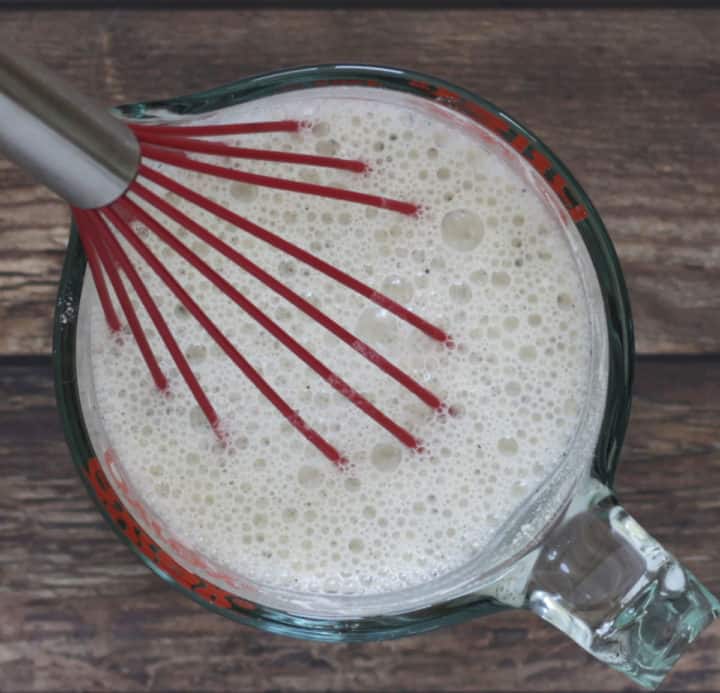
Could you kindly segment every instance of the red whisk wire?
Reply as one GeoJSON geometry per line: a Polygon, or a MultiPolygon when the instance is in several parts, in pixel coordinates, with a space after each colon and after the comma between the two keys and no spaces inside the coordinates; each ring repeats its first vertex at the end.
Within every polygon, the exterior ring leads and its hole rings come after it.
{"type": "Polygon", "coordinates": [[[190,137],[170,136],[143,130],[138,133],[138,139],[142,142],[156,145],[174,150],[187,151],[217,156],[285,163],[317,166],[361,173],[368,169],[367,164],[361,161],[334,157],[313,155],[274,150],[258,149],[233,146],[218,142],[195,139],[190,137]]]}
{"type": "Polygon", "coordinates": [[[174,236],[161,224],[128,198],[122,198],[110,206],[124,212],[124,218],[135,218],[157,235],[167,244],[232,300],[281,343],[291,351],[322,378],[351,402],[408,447],[418,449],[420,444],[411,433],[393,421],[353,388],[339,376],[329,369],[261,310],[174,236]]]}
{"type": "Polygon", "coordinates": [[[442,408],[442,401],[435,395],[389,361],[367,344],[352,334],[298,294],[230,246],[219,239],[204,228],[141,184],[135,180],[129,191],[136,194],[171,219],[245,270],[272,290],[286,299],[351,347],[418,397],[429,406],[438,409],[442,408]]]}
{"type": "Polygon", "coordinates": [[[275,132],[298,132],[303,125],[298,121],[290,120],[283,121],[274,121],[217,125],[180,126],[156,125],[130,122],[126,124],[137,133],[146,132],[168,135],[190,136],[195,137],[230,135],[275,132]]]}
{"type": "Polygon", "coordinates": [[[141,163],[139,170],[139,175],[180,196],[192,203],[304,263],[375,303],[420,330],[433,339],[444,342],[448,341],[449,337],[447,333],[366,284],[294,244],[246,219],[146,165],[141,163]]]}
{"type": "Polygon", "coordinates": [[[80,223],[87,224],[85,231],[85,238],[98,254],[124,312],[129,326],[156,385],[160,390],[165,391],[168,386],[168,382],[157,361],[135,312],[128,294],[123,284],[116,266],[118,261],[107,241],[107,231],[103,224],[99,225],[94,212],[81,212],[78,217],[80,223]]]}
{"type": "MultiPolygon", "coordinates": [[[[285,417],[294,428],[338,467],[347,462],[340,452],[304,420],[259,373],[235,347],[143,241],[133,227],[137,221],[165,243],[339,393],[412,450],[422,450],[421,443],[407,430],[392,420],[309,351],[152,216],[126,195],[102,210],[74,210],[79,232],[106,319],[113,332],[122,328],[107,286],[112,286],[134,338],[158,388],[165,391],[169,385],[148,342],[121,277],[121,272],[132,286],[198,404],[218,436],[224,440],[218,416],[138,272],[114,232],[120,234],[257,389],[285,417]]],[[[360,173],[369,170],[364,161],[238,146],[198,138],[268,132],[298,132],[304,125],[298,120],[221,125],[159,125],[128,123],[140,141],[141,157],[198,173],[258,186],[372,206],[410,216],[419,214],[420,206],[413,203],[336,187],[253,173],[197,160],[189,152],[203,155],[324,167],[360,173]]],[[[442,400],[311,303],[135,179],[128,190],[249,273],[275,293],[284,298],[434,409],[443,409],[442,400]]],[[[322,273],[422,331],[431,338],[452,345],[448,334],[383,294],[274,233],[233,212],[141,162],[138,174],[322,273]]]]}
{"type": "Polygon", "coordinates": [[[123,272],[128,278],[135,291],[156,328],[172,358],[199,406],[218,436],[224,438],[219,427],[220,421],[216,412],[199,383],[186,358],[173,336],[170,330],[146,287],[129,258],[120,244],[113,235],[104,218],[98,212],[94,211],[89,213],[96,222],[98,228],[102,228],[104,232],[102,238],[111,255],[115,258],[123,272]]]}
{"type": "Polygon", "coordinates": [[[248,184],[335,199],[386,209],[407,215],[416,215],[420,209],[416,204],[369,194],[328,186],[251,173],[230,168],[210,164],[189,158],[180,152],[141,142],[141,153],[147,158],[174,166],[226,179],[238,181],[248,184]]]}
{"type": "Polygon", "coordinates": [[[87,213],[83,210],[73,209],[73,214],[76,220],[78,232],[87,257],[98,296],[108,325],[113,332],[118,332],[121,328],[120,322],[111,300],[106,282],[104,276],[102,266],[96,250],[89,236],[93,232],[87,229],[86,222],[82,217],[87,213]]]}
{"type": "Polygon", "coordinates": [[[133,247],[148,265],[160,278],[228,356],[255,386],[301,434],[335,464],[342,465],[346,461],[339,452],[318,433],[307,424],[234,347],[223,333],[167,270],[164,266],[134,232],[126,221],[126,215],[134,219],[133,203],[122,198],[103,210],[115,227],[133,247]]]}

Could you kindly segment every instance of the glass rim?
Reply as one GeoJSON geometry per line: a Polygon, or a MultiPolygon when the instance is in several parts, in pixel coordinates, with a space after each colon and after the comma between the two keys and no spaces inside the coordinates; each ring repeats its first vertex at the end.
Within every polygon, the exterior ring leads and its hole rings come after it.
{"type": "MultiPolygon", "coordinates": [[[[310,87],[343,85],[388,88],[434,100],[477,121],[519,151],[541,174],[572,218],[593,263],[605,307],[609,351],[606,405],[592,466],[593,476],[611,486],[629,415],[633,349],[633,329],[626,289],[615,251],[600,218],[585,192],[558,158],[526,127],[487,101],[448,82],[414,72],[387,67],[364,65],[322,65],[287,69],[247,78],[218,88],[183,97],[118,107],[117,112],[131,119],[147,119],[152,111],[162,111],[169,119],[198,114],[285,91],[310,87]]],[[[270,631],[307,638],[330,640],[365,640],[417,632],[477,614],[505,608],[488,598],[471,595],[401,614],[354,618],[324,619],[299,616],[248,601],[192,573],[154,547],[145,546],[137,533],[145,530],[125,508],[123,517],[117,517],[118,499],[97,460],[86,429],[78,396],[75,366],[75,329],[86,260],[74,229],[72,229],[56,307],[53,352],[57,400],[65,434],[75,464],[90,493],[115,531],[155,573],[207,608],[234,619],[270,631]],[[130,523],[136,536],[127,531],[130,523]]]]}

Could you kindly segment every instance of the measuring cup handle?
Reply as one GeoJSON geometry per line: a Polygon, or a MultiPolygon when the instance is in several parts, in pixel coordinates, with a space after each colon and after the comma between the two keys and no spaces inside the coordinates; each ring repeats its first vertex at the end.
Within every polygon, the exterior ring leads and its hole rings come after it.
{"type": "Polygon", "coordinates": [[[593,481],[594,486],[588,496],[588,507],[565,518],[551,533],[536,559],[527,590],[527,606],[544,619],[565,633],[594,656],[647,688],[656,687],[688,646],[711,621],[720,614],[720,602],[686,569],[618,505],[610,490],[593,481]]]}

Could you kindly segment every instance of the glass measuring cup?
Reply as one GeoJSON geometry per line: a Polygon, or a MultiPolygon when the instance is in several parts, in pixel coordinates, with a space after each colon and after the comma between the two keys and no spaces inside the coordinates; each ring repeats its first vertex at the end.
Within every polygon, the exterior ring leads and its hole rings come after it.
{"type": "Polygon", "coordinates": [[[157,573],[201,603],[232,618],[274,632],[322,640],[367,640],[415,633],[510,606],[530,608],[562,630],[593,654],[645,685],[656,685],[685,648],[720,609],[717,601],[618,506],[610,489],[628,416],[632,365],[632,326],[620,268],[599,216],[571,175],[535,136],[498,109],[461,89],[432,78],[390,68],[355,66],[327,66],[296,69],[248,79],[216,90],[169,101],[121,108],[125,118],[169,120],[210,111],[282,91],[351,84],[400,91],[439,103],[478,122],[529,162],[545,181],[549,197],[573,221],[579,258],[586,258],[587,289],[596,297],[594,374],[604,415],[599,430],[579,425],[579,434],[555,472],[499,531],[491,545],[467,565],[422,586],[376,596],[308,595],[268,588],[229,572],[188,548],[137,500],[115,457],[94,404],[88,349],[87,320],[83,320],[84,257],[75,233],[71,237],[56,313],[55,364],[59,405],[72,454],[92,494],[111,523],[157,573]]]}

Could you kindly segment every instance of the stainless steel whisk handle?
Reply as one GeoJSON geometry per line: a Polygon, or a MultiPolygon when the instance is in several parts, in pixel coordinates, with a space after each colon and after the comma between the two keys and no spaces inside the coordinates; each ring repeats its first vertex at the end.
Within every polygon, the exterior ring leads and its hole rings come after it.
{"type": "Polygon", "coordinates": [[[133,133],[123,122],[76,90],[60,77],[43,66],[21,55],[0,50],[0,152],[37,178],[73,206],[86,209],[102,207],[122,196],[136,175],[140,158],[139,144],[133,133]]]}

